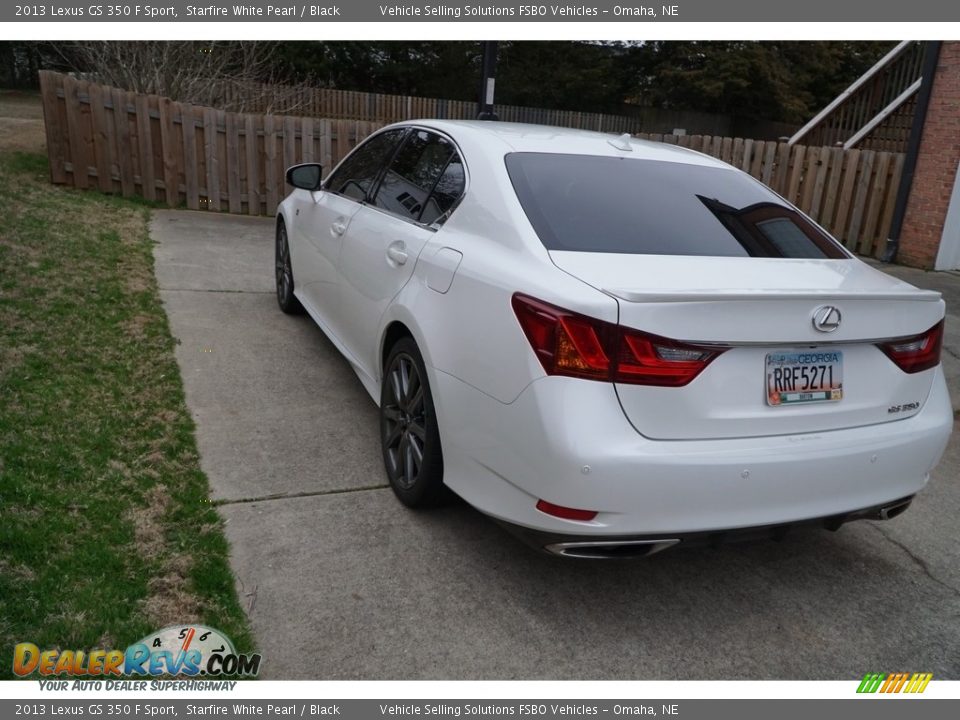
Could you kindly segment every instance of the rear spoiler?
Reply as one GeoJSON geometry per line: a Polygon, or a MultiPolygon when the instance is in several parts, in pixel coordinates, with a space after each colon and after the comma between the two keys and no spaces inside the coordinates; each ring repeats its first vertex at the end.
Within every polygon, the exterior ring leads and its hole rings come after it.
{"type": "Polygon", "coordinates": [[[602,288],[603,292],[616,298],[635,303],[684,302],[806,300],[828,302],[838,302],[848,300],[889,300],[923,302],[937,302],[941,300],[941,293],[937,291],[914,289],[876,291],[868,290],[851,290],[842,292],[818,290],[806,290],[758,289],[754,290],[732,289],[701,289],[673,292],[660,289],[636,289],[602,288]]]}

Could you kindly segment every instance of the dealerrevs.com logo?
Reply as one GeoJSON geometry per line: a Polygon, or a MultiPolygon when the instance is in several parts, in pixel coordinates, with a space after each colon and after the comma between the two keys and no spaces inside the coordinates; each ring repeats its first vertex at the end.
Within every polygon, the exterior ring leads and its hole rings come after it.
{"type": "Polygon", "coordinates": [[[83,650],[55,649],[41,650],[37,645],[27,642],[17,644],[14,649],[13,670],[18,677],[27,677],[36,672],[39,676],[98,677],[165,676],[255,676],[259,673],[261,658],[259,654],[238,654],[229,638],[215,629],[200,625],[168,626],[127,647],[125,651],[100,649],[83,650]]]}

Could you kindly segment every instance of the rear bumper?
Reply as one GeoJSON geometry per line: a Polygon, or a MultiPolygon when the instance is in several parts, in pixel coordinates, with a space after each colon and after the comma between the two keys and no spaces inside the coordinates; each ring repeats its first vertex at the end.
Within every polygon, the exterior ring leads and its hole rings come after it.
{"type": "Polygon", "coordinates": [[[877,506],[827,517],[810,519],[781,524],[691,533],[627,536],[568,535],[535,530],[499,521],[506,529],[531,547],[555,555],[588,559],[625,559],[643,557],[674,547],[709,546],[715,547],[726,543],[753,540],[781,540],[794,529],[805,526],[816,526],[835,531],[848,522],[862,519],[885,520],[894,518],[907,510],[913,500],[912,496],[877,506]]]}
{"type": "Polygon", "coordinates": [[[922,490],[946,446],[954,422],[942,369],[938,368],[925,406],[911,418],[871,426],[817,433],[695,441],[653,441],[638,434],[625,419],[611,384],[548,376],[532,382],[513,403],[504,404],[445,373],[433,371],[434,397],[440,420],[447,484],[473,506],[506,524],[563,538],[668,538],[830,519],[874,510],[922,490]],[[566,521],[537,511],[538,498],[566,507],[598,511],[591,522],[566,521]]]}

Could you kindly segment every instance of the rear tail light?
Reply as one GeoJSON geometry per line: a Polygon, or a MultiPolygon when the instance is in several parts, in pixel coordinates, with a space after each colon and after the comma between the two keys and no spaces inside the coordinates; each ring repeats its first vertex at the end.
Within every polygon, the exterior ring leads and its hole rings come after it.
{"type": "Polygon", "coordinates": [[[621,383],[675,387],[686,385],[727,348],[705,347],[681,342],[627,328],[566,310],[521,294],[515,294],[512,299],[514,311],[527,338],[547,374],[577,377],[621,383]]]}
{"type": "Polygon", "coordinates": [[[921,334],[914,336],[877,344],[878,348],[882,351],[902,370],[907,373],[916,373],[934,367],[940,363],[944,323],[942,319],[938,324],[921,334]]]}

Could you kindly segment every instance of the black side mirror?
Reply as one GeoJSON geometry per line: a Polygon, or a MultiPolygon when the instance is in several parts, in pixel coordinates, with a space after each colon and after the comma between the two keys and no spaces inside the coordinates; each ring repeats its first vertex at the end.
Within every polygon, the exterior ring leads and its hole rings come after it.
{"type": "Polygon", "coordinates": [[[321,189],[322,166],[317,163],[305,163],[289,167],[286,172],[286,182],[296,188],[304,189],[310,191],[315,191],[321,189]]]}

